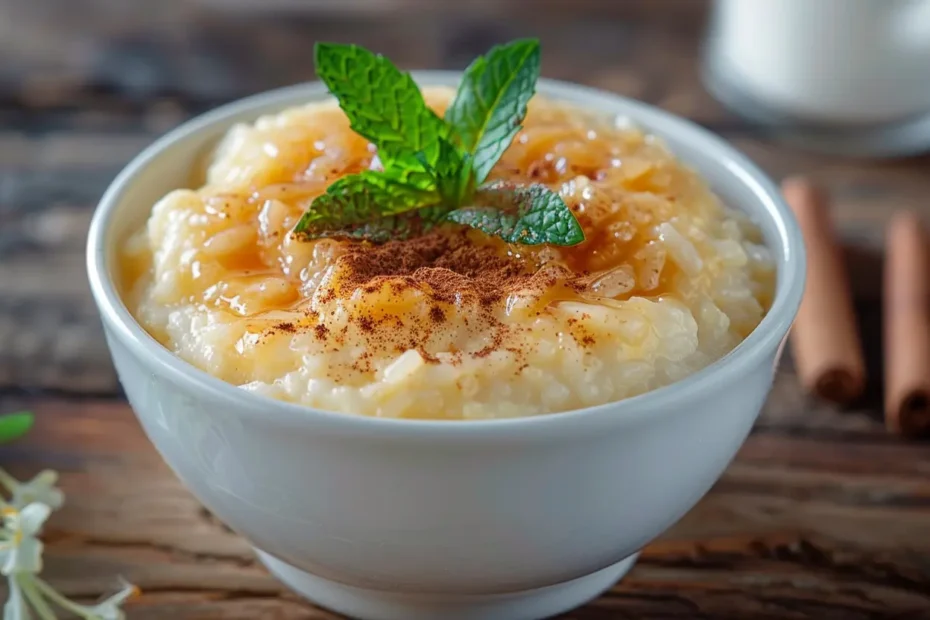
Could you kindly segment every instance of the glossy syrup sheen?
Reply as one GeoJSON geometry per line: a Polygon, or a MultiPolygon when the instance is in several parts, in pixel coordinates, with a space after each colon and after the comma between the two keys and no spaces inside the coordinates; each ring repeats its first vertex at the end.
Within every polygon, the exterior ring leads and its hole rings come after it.
{"type": "MultiPolygon", "coordinates": [[[[756,228],[742,215],[725,207],[694,172],[676,160],[660,141],[620,122],[536,98],[532,101],[523,129],[490,174],[490,180],[543,184],[560,193],[585,230],[586,241],[574,247],[508,245],[498,239],[451,225],[434,234],[464,237],[470,247],[489,249],[533,279],[508,281],[507,293],[478,305],[471,296],[443,297],[431,277],[415,277],[414,270],[459,269],[447,256],[418,254],[409,274],[395,266],[372,275],[381,285],[367,286],[351,273],[346,255],[367,245],[337,240],[302,241],[289,234],[300,215],[329,184],[344,175],[380,167],[375,147],[349,129],[347,119],[333,102],[296,108],[233,129],[210,161],[202,188],[171,193],[155,207],[146,229],[128,241],[124,254],[126,297],[142,323],[171,350],[222,378],[277,397],[331,409],[403,417],[494,417],[540,413],[622,398],[680,378],[725,353],[755,328],[771,301],[775,274],[756,228]],[[426,381],[424,393],[392,401],[386,384],[398,368],[426,381]],[[554,395],[539,394],[540,373],[565,389],[554,395]],[[438,412],[423,410],[428,398],[447,404],[438,412]],[[340,386],[353,388],[352,396],[339,400],[340,386]]],[[[441,115],[453,92],[447,89],[425,90],[427,102],[441,115]]],[[[489,274],[470,267],[464,288],[479,287],[489,274]]]]}

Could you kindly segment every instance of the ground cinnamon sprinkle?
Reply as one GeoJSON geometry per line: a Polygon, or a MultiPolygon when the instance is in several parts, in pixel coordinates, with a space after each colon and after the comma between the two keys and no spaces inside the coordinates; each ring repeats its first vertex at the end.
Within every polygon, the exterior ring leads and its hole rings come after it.
{"type": "Polygon", "coordinates": [[[399,293],[411,286],[421,289],[436,301],[452,303],[462,296],[472,297],[483,304],[493,303],[502,299],[508,294],[527,286],[535,276],[521,260],[502,255],[493,245],[475,245],[469,240],[467,231],[450,233],[447,229],[406,240],[393,241],[380,245],[361,243],[352,244],[338,260],[345,274],[340,293],[350,294],[359,287],[369,293],[377,290],[390,278],[393,291],[399,293]]]}
{"type": "MultiPolygon", "coordinates": [[[[375,318],[367,312],[357,313],[349,319],[371,347],[399,351],[414,349],[428,362],[440,361],[430,349],[430,340],[449,320],[456,307],[470,306],[473,310],[468,327],[486,335],[486,346],[469,354],[476,357],[484,357],[504,348],[509,328],[498,319],[499,304],[515,293],[540,294],[560,285],[576,293],[586,288],[584,274],[577,274],[564,267],[549,265],[543,268],[531,261],[506,254],[500,245],[476,241],[469,231],[443,228],[413,238],[378,244],[348,241],[333,265],[339,276],[328,290],[322,290],[316,300],[323,304],[352,297],[360,290],[371,295],[380,291],[399,296],[415,290],[422,294],[427,306],[420,317],[408,315],[375,318]]],[[[330,331],[321,322],[313,328],[319,341],[329,339],[330,331]]],[[[575,337],[580,345],[589,346],[595,344],[591,337],[575,337]]],[[[368,366],[367,358],[358,365],[368,366]]]]}
{"type": "Polygon", "coordinates": [[[430,310],[429,314],[434,323],[438,324],[444,322],[446,318],[445,313],[440,307],[434,305],[430,310]]]}

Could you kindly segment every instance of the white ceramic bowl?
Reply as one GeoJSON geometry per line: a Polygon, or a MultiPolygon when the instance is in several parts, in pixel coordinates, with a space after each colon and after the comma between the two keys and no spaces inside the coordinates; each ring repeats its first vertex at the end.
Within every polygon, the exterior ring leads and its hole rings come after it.
{"type": "MultiPolygon", "coordinates": [[[[369,620],[470,619],[517,620],[545,617],[575,607],[605,589],[629,569],[639,549],[679,519],[710,489],[744,441],[767,395],[787,331],[795,315],[804,287],[803,243],[795,223],[772,182],[745,157],[703,129],[651,107],[607,93],[542,79],[538,89],[543,95],[624,116],[666,140],[679,157],[700,171],[724,200],[756,218],[778,265],[777,290],[773,307],[757,329],[728,356],[681,382],[622,402],[533,418],[459,422],[391,420],[324,412],[244,392],[185,363],[163,348],[136,323],[116,292],[114,273],[118,244],[144,222],[157,199],[170,190],[187,185],[193,164],[233,123],[326,96],[318,82],[274,91],[230,104],[182,125],[145,150],[116,178],[99,205],[90,230],[87,255],[90,280],[119,377],[145,431],[171,468],[208,509],[251,542],[269,568],[293,589],[334,610],[369,620]]],[[[420,85],[458,84],[458,73],[426,72],[413,74],[420,85]]]]}

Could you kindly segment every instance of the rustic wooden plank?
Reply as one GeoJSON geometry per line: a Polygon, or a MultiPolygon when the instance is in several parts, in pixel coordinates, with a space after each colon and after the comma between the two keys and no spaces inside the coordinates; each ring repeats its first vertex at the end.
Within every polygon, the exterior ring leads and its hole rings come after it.
{"type": "MultiPolygon", "coordinates": [[[[770,408],[763,423],[710,494],[672,530],[647,548],[633,572],[601,599],[564,617],[579,620],[610,618],[837,618],[928,618],[930,599],[930,453],[918,446],[894,445],[877,433],[851,444],[842,438],[812,440],[767,429],[787,414],[770,408]]],[[[138,583],[146,593],[130,607],[130,617],[336,619],[336,615],[312,607],[289,594],[255,562],[247,544],[207,514],[163,465],[125,404],[93,401],[79,403],[47,399],[29,402],[39,414],[37,428],[25,441],[0,450],[0,465],[24,476],[45,465],[59,467],[68,499],[66,507],[49,522],[47,577],[69,595],[91,600],[111,588],[120,574],[138,583]]],[[[4,410],[12,403],[0,399],[4,410]]]]}

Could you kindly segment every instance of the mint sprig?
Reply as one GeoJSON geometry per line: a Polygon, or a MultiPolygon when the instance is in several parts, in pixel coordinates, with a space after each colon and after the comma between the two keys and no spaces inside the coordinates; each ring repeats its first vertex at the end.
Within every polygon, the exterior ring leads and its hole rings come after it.
{"type": "Polygon", "coordinates": [[[466,70],[455,97],[442,120],[428,107],[411,76],[398,69],[387,59],[354,45],[317,44],[315,51],[317,73],[337,99],[355,131],[376,145],[384,171],[366,171],[339,179],[314,200],[293,231],[306,238],[341,237],[379,242],[416,235],[446,221],[469,226],[516,244],[576,245],[585,239],[581,226],[559,195],[544,186],[481,185],[521,128],[539,76],[540,52],[538,40],[526,39],[493,48],[488,54],[475,60],[466,70]]]}

